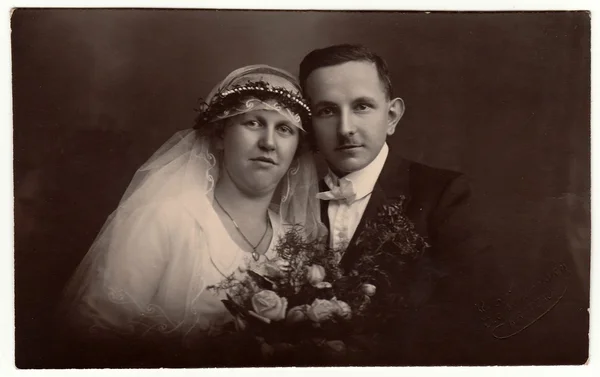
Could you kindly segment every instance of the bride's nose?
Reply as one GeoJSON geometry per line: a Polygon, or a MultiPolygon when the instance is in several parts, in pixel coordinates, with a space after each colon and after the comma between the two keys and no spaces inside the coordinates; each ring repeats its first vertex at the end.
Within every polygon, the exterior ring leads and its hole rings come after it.
{"type": "Polygon", "coordinates": [[[275,138],[274,132],[275,133],[274,127],[265,127],[261,135],[259,142],[259,147],[266,150],[271,151],[275,149],[275,142],[274,138],[275,138]]]}

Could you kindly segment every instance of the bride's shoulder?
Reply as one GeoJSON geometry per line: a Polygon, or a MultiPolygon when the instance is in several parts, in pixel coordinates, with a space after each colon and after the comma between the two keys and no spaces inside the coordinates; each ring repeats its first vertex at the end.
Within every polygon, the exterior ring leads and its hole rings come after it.
{"type": "Polygon", "coordinates": [[[172,197],[174,198],[164,198],[160,200],[150,202],[133,210],[132,213],[135,217],[152,217],[156,222],[163,223],[171,223],[175,221],[189,216],[184,202],[178,198],[172,197]]]}
{"type": "Polygon", "coordinates": [[[174,198],[165,198],[158,201],[151,202],[139,210],[151,212],[153,213],[167,216],[168,215],[174,215],[180,213],[183,208],[182,202],[174,198]]]}

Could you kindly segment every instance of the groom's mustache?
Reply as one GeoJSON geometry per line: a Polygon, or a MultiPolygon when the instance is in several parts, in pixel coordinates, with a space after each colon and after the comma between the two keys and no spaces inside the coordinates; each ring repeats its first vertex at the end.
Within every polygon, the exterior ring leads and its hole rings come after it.
{"type": "Polygon", "coordinates": [[[362,146],[362,144],[355,140],[350,138],[342,137],[338,139],[338,141],[336,149],[340,150],[342,149],[346,149],[358,147],[362,146]]]}

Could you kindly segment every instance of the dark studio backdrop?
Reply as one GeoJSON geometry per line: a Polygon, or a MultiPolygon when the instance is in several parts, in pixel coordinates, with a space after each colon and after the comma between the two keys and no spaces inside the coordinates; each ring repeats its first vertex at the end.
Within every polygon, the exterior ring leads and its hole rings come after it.
{"type": "MultiPolygon", "coordinates": [[[[405,100],[407,111],[390,141],[391,157],[403,156],[426,164],[465,172],[471,180],[475,213],[494,247],[499,265],[510,272],[509,291],[525,293],[521,306],[537,299],[527,291],[554,270],[553,291],[565,294],[548,312],[519,333],[501,340],[490,335],[489,347],[466,357],[476,363],[507,364],[546,364],[583,363],[587,360],[590,238],[590,15],[583,12],[530,13],[452,13],[139,10],[25,10],[12,14],[12,47],[14,122],[16,359],[18,368],[65,366],[72,356],[53,353],[52,315],[63,287],[117,203],[136,169],[177,130],[192,127],[195,103],[231,70],[247,64],[266,63],[297,73],[300,59],[312,49],[345,42],[365,44],[388,60],[396,93],[405,100]]],[[[490,310],[482,309],[481,331],[488,331],[490,310]]],[[[447,339],[448,346],[468,339],[447,339]]],[[[487,304],[498,301],[492,296],[487,304]]]]}

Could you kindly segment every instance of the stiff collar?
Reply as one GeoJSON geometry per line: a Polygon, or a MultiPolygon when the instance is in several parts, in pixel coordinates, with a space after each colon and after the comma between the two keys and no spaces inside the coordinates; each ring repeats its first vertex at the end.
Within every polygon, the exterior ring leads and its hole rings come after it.
{"type": "Polygon", "coordinates": [[[329,168],[328,175],[334,184],[339,185],[341,181],[345,180],[352,183],[356,196],[354,200],[358,200],[363,198],[370,194],[373,190],[387,158],[389,152],[389,148],[385,142],[376,158],[370,163],[362,169],[354,172],[352,172],[342,178],[338,178],[329,168]]]}

